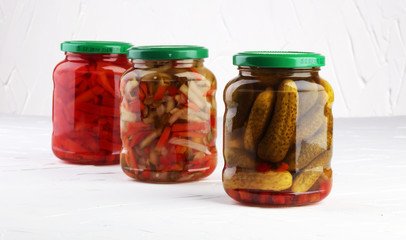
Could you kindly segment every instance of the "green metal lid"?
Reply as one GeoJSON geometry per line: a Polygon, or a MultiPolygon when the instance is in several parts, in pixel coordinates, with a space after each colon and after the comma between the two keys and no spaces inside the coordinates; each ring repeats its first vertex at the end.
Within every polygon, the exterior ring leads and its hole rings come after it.
{"type": "Polygon", "coordinates": [[[164,60],[187,59],[200,59],[208,57],[208,49],[200,46],[188,45],[157,45],[153,46],[141,46],[133,47],[128,50],[127,57],[131,59],[159,60],[164,60]]]}
{"type": "Polygon", "coordinates": [[[128,48],[132,47],[132,44],[124,42],[104,41],[66,41],[62,43],[61,44],[61,50],[65,52],[87,53],[102,54],[126,54],[128,49],[128,48]]]}
{"type": "Polygon", "coordinates": [[[271,68],[297,68],[316,67],[325,66],[325,57],[322,55],[317,53],[309,52],[283,51],[246,51],[237,54],[233,56],[233,65],[244,66],[258,67],[271,68]]]}

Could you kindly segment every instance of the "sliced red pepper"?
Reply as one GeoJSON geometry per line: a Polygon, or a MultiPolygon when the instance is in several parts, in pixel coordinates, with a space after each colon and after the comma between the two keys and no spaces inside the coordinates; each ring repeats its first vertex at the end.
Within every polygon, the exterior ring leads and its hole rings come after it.
{"type": "Polygon", "coordinates": [[[114,117],[118,117],[120,113],[119,114],[119,109],[110,107],[100,106],[102,105],[97,105],[90,103],[81,103],[77,105],[77,109],[84,112],[101,116],[114,117]]]}
{"type": "Polygon", "coordinates": [[[116,94],[112,86],[111,86],[105,73],[101,71],[97,71],[97,72],[92,73],[95,74],[98,76],[99,84],[108,92],[113,96],[114,96],[115,98],[116,94]]]}
{"type": "Polygon", "coordinates": [[[158,101],[156,100],[161,100],[163,97],[167,88],[167,86],[165,85],[163,85],[159,87],[156,92],[154,96],[153,100],[158,101]]]}
{"type": "Polygon", "coordinates": [[[142,89],[140,88],[138,88],[138,95],[140,100],[143,101],[144,101],[144,100],[146,96],[146,95],[142,89]]]}
{"type": "Polygon", "coordinates": [[[271,165],[270,165],[266,163],[260,163],[256,166],[258,167],[256,168],[258,172],[266,172],[270,170],[271,169],[271,165]]]}
{"type": "Polygon", "coordinates": [[[149,135],[152,131],[145,131],[141,132],[135,133],[129,144],[131,148],[132,147],[133,147],[141,142],[145,137],[149,135]]]}
{"type": "Polygon", "coordinates": [[[140,83],[140,87],[146,96],[147,94],[148,96],[148,88],[146,83],[145,82],[141,82],[143,83],[140,83]]]}
{"type": "Polygon", "coordinates": [[[175,132],[173,135],[173,137],[178,137],[195,138],[203,138],[207,135],[205,134],[204,134],[196,132],[190,131],[186,131],[188,132],[175,132]]]}
{"type": "Polygon", "coordinates": [[[169,126],[167,127],[166,127],[162,133],[160,138],[157,144],[158,149],[159,148],[162,148],[167,141],[169,137],[171,129],[169,126]]]}
{"type": "Polygon", "coordinates": [[[276,171],[285,171],[285,170],[289,169],[289,165],[283,162],[282,162],[278,165],[278,169],[277,167],[276,171]]]}
{"type": "Polygon", "coordinates": [[[173,124],[172,131],[176,132],[193,131],[203,130],[207,128],[207,126],[205,122],[193,122],[189,123],[181,123],[173,124]]]}
{"type": "Polygon", "coordinates": [[[170,86],[167,88],[170,95],[173,96],[175,96],[178,92],[179,94],[179,90],[174,86],[170,86]]]}

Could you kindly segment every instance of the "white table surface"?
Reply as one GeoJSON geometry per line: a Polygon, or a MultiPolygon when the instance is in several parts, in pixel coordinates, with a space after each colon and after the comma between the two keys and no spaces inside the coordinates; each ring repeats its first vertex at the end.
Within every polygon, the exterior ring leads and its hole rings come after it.
{"type": "MultiPolygon", "coordinates": [[[[336,119],[335,123],[333,160],[334,180],[332,192],[324,201],[310,206],[285,208],[265,208],[244,206],[229,198],[223,190],[221,181],[222,157],[214,174],[201,181],[178,184],[150,184],[133,181],[122,172],[120,166],[89,166],[66,164],[56,158],[51,152],[50,139],[52,126],[50,118],[30,117],[16,117],[0,115],[0,239],[189,239],[406,239],[406,117],[350,119],[336,119]]],[[[217,145],[221,151],[222,141],[220,136],[217,145]]]]}

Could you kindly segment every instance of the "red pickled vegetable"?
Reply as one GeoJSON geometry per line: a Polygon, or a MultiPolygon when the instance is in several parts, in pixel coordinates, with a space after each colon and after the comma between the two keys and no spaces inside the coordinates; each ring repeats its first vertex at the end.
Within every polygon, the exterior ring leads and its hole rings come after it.
{"type": "Polygon", "coordinates": [[[175,96],[178,92],[179,94],[179,90],[174,86],[169,86],[167,89],[170,95],[173,96],[175,96]]]}
{"type": "Polygon", "coordinates": [[[173,124],[172,131],[175,132],[192,131],[200,130],[204,130],[207,128],[207,124],[204,122],[192,122],[190,123],[183,123],[173,124]]]}
{"type": "Polygon", "coordinates": [[[145,95],[148,95],[148,88],[146,83],[145,82],[141,82],[143,83],[140,83],[140,87],[145,95]]]}
{"type": "Polygon", "coordinates": [[[196,138],[202,138],[206,137],[206,135],[201,133],[190,131],[186,132],[175,132],[173,133],[173,137],[179,137],[196,138]]]}
{"type": "Polygon", "coordinates": [[[167,86],[165,85],[161,86],[160,86],[156,92],[153,99],[156,101],[159,100],[161,100],[163,97],[167,88],[167,86]]]}
{"type": "Polygon", "coordinates": [[[161,136],[157,144],[158,149],[159,148],[162,148],[167,141],[169,137],[171,130],[170,126],[166,127],[161,135],[161,136]]]}
{"type": "Polygon", "coordinates": [[[135,133],[129,144],[130,147],[133,147],[141,142],[145,137],[149,135],[152,131],[145,131],[141,132],[135,133]]]}

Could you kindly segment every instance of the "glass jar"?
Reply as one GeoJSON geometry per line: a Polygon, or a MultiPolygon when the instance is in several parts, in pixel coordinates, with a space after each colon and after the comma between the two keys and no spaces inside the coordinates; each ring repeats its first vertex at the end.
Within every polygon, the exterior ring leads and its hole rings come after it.
{"type": "Polygon", "coordinates": [[[239,76],[229,82],[224,91],[224,98],[226,109],[224,120],[224,153],[225,165],[223,171],[223,183],[225,190],[229,196],[238,201],[249,204],[268,205],[304,205],[322,200],[329,194],[332,184],[332,171],[330,165],[332,153],[332,142],[333,126],[332,105],[334,98],[333,91],[329,83],[319,77],[320,66],[324,66],[324,56],[315,53],[295,52],[269,52],[253,51],[240,53],[234,56],[233,61],[239,70],[239,76]]]}
{"type": "Polygon", "coordinates": [[[154,46],[134,47],[128,50],[128,58],[132,59],[133,66],[124,74],[121,80],[121,135],[123,143],[123,148],[121,154],[121,165],[124,172],[129,176],[139,181],[152,182],[181,182],[197,180],[210,175],[215,169],[217,162],[217,152],[215,144],[216,136],[216,104],[215,100],[216,80],[212,72],[203,66],[204,58],[208,58],[208,50],[202,47],[170,45],[168,46],[154,46]]]}
{"type": "Polygon", "coordinates": [[[79,164],[92,164],[96,165],[119,164],[119,156],[121,149],[121,143],[119,127],[119,104],[120,100],[119,81],[121,76],[131,65],[126,56],[126,51],[131,45],[127,43],[117,42],[85,41],[66,41],[61,44],[61,50],[65,52],[66,58],[55,67],[53,75],[54,88],[53,97],[53,121],[52,150],[57,157],[68,162],[79,164]]]}

